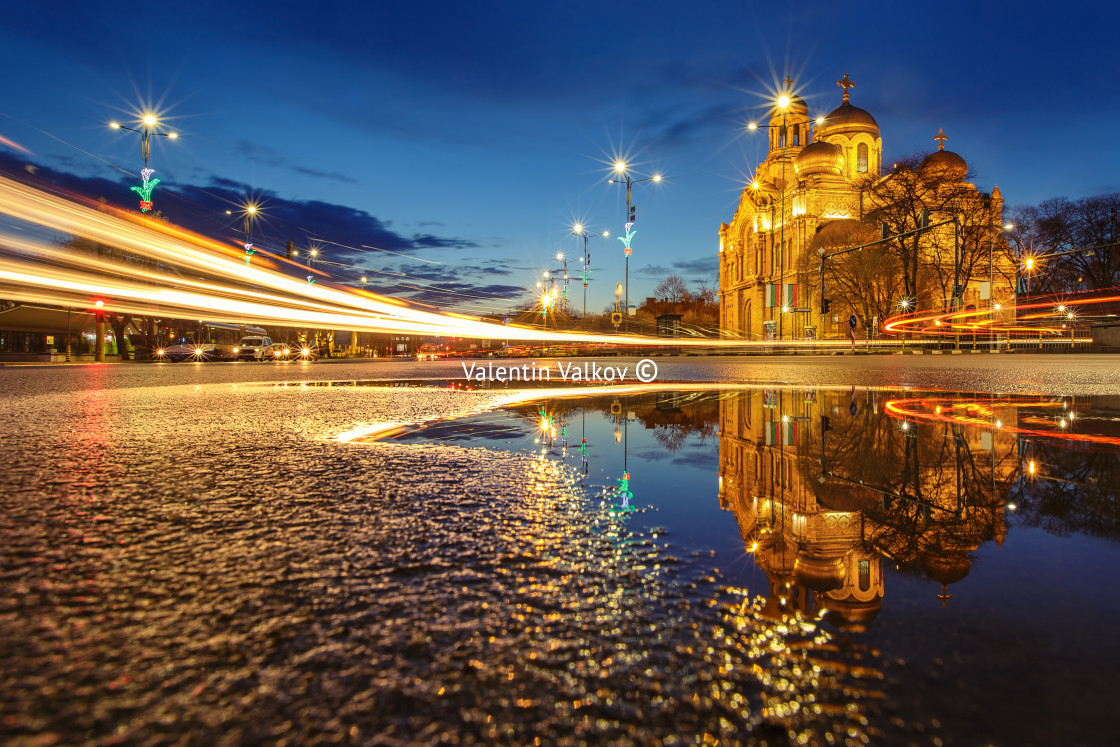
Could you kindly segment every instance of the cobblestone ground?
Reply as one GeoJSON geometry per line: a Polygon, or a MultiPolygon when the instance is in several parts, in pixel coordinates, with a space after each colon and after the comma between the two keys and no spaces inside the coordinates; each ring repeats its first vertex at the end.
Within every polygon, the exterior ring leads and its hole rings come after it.
{"type": "MultiPolygon", "coordinates": [[[[338,433],[384,421],[409,421],[484,408],[494,395],[419,388],[299,387],[298,381],[374,374],[370,366],[246,366],[2,368],[0,515],[0,739],[8,744],[493,743],[860,743],[885,732],[872,704],[878,700],[875,656],[847,651],[845,661],[866,657],[867,667],[833,666],[834,643],[812,625],[768,620],[746,591],[719,588],[717,572],[609,508],[611,500],[581,492],[573,474],[528,455],[444,446],[340,443],[338,433]],[[289,380],[287,388],[253,380],[289,380]]],[[[887,732],[930,742],[930,728],[896,721],[887,732]]]]}

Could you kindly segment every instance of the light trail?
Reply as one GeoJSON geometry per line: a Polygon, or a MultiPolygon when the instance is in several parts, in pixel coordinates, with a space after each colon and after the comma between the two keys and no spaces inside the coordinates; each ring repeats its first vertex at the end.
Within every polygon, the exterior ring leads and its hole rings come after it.
{"type": "MultiPolygon", "coordinates": [[[[84,255],[76,250],[25,237],[0,236],[0,288],[3,296],[14,300],[84,308],[98,297],[107,311],[151,316],[210,319],[232,323],[256,323],[380,332],[397,331],[430,335],[527,341],[610,344],[616,346],[737,348],[775,344],[771,342],[580,333],[492,323],[475,316],[416,309],[401,300],[358,289],[306,282],[274,269],[289,264],[264,260],[246,265],[242,247],[225,244],[155,219],[79,198],[67,198],[0,176],[0,211],[16,220],[39,226],[60,235],[80,237],[124,251],[130,261],[84,255]],[[146,267],[136,260],[151,261],[158,269],[146,267]]],[[[782,341],[786,345],[807,344],[782,341]]]]}
{"type": "Polygon", "coordinates": [[[1021,336],[1039,335],[1039,333],[1069,336],[1071,325],[1084,321],[1079,315],[1070,316],[1074,309],[1083,311],[1097,305],[1116,304],[1120,301],[1120,294],[1085,298],[1072,297],[1060,300],[1055,299],[1017,304],[1004,312],[991,309],[945,310],[912,313],[889,318],[883,324],[884,332],[896,334],[910,333],[923,335],[952,336],[959,334],[1008,335],[1019,332],[1021,336]],[[1040,323],[1046,320],[1064,322],[1066,326],[1053,326],[1040,323]],[[1014,313],[1011,319],[996,318],[996,314],[1014,313]]]}

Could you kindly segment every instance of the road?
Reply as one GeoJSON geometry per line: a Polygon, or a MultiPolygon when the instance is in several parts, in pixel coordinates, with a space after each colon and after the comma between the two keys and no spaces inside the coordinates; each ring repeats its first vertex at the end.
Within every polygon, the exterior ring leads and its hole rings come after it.
{"type": "MultiPolygon", "coordinates": [[[[789,671],[780,692],[755,673],[759,654],[716,605],[715,574],[699,560],[680,560],[662,543],[619,526],[560,468],[525,455],[445,446],[341,443],[338,434],[382,422],[419,420],[485,408],[497,393],[315,383],[463,376],[460,361],[324,361],[312,364],[103,365],[0,368],[0,440],[5,468],[0,474],[0,666],[0,737],[59,742],[355,742],[441,741],[528,743],[534,738],[638,741],[733,729],[786,736],[785,728],[758,716],[761,697],[789,709],[811,689],[824,702],[848,686],[789,671]]],[[[1113,357],[1012,355],[735,358],[658,358],[660,378],[765,383],[902,386],[1012,392],[1120,394],[1113,357]]],[[[788,728],[821,737],[859,735],[861,712],[832,719],[797,710],[788,728]]],[[[759,618],[754,629],[786,635],[759,618]]]]}

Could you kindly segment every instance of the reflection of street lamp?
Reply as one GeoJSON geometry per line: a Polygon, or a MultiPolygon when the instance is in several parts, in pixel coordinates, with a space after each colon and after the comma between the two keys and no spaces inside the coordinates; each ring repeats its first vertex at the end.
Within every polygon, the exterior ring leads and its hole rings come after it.
{"type": "Polygon", "coordinates": [[[589,264],[588,241],[591,236],[600,236],[605,237],[609,236],[609,232],[605,231],[600,234],[589,234],[582,224],[577,223],[573,226],[572,233],[583,238],[583,257],[581,260],[583,264],[583,270],[580,276],[583,284],[583,316],[586,321],[586,298],[588,283],[590,277],[589,270],[589,264]]]}
{"type": "Polygon", "coordinates": [[[141,172],[142,185],[131,187],[131,190],[137,192],[141,198],[140,207],[142,212],[148,212],[152,210],[151,193],[160,180],[150,178],[154,171],[149,168],[150,144],[152,136],[159,136],[177,140],[178,134],[174,132],[156,132],[152,129],[157,123],[157,118],[149,112],[141,119],[142,129],[128,127],[114,121],[110,122],[109,126],[114,129],[121,129],[138,133],[141,137],[143,168],[141,172]]]}
{"type": "Polygon", "coordinates": [[[649,181],[660,182],[663,177],[659,174],[655,174],[651,177],[643,179],[632,179],[628,172],[628,166],[624,161],[620,160],[614,164],[614,171],[623,178],[609,179],[609,183],[626,183],[626,235],[618,239],[623,242],[625,249],[625,284],[624,289],[626,306],[624,314],[629,315],[628,291],[628,263],[631,252],[630,241],[635,232],[631,231],[631,227],[636,220],[636,207],[631,204],[631,189],[634,184],[649,181]]]}

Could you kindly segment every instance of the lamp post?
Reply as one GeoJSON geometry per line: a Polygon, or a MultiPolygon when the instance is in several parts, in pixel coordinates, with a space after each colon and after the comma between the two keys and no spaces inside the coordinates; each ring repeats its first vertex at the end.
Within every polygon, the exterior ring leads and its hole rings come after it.
{"type": "Polygon", "coordinates": [[[567,263],[567,259],[563,252],[558,252],[556,256],[556,260],[563,263],[563,281],[564,279],[561,305],[565,313],[568,313],[568,300],[569,278],[567,263]]]}
{"type": "MultiPolygon", "coordinates": [[[[249,265],[251,257],[256,251],[251,242],[251,232],[252,222],[256,219],[259,208],[254,202],[246,201],[241,210],[243,221],[243,242],[245,255],[244,257],[245,263],[249,265]]],[[[233,210],[226,210],[226,215],[233,215],[233,210]]]]}
{"type": "MultiPolygon", "coordinates": [[[[786,151],[788,136],[786,120],[787,112],[791,100],[793,80],[787,76],[785,82],[788,89],[777,98],[776,104],[781,113],[781,123],[777,125],[766,125],[766,129],[779,129],[779,142],[781,165],[781,223],[779,235],[779,285],[782,305],[785,303],[784,295],[785,251],[784,235],[785,217],[785,197],[787,189],[786,176],[786,151]]],[[[783,339],[784,313],[779,313],[778,340],[783,339]]],[[[748,124],[748,130],[758,130],[760,126],[753,122],[748,124]]],[[[824,118],[818,118],[817,123],[821,124],[824,118]]],[[[756,180],[752,186],[757,185],[756,180]]]]}
{"type": "Polygon", "coordinates": [[[142,182],[141,186],[132,186],[131,190],[137,192],[141,198],[140,207],[142,212],[150,212],[152,208],[151,193],[161,180],[150,178],[154,171],[149,168],[150,148],[151,138],[154,136],[177,140],[178,132],[156,132],[153,128],[157,125],[158,121],[154,114],[148,113],[143,116],[140,123],[142,127],[139,129],[122,125],[114,120],[109,123],[110,128],[132,131],[139,134],[141,138],[143,168],[141,172],[142,182]]]}
{"type": "Polygon", "coordinates": [[[599,234],[589,234],[582,224],[577,223],[573,227],[572,234],[583,238],[583,271],[580,276],[583,284],[583,317],[586,323],[586,299],[589,276],[589,264],[588,241],[592,236],[609,237],[609,231],[604,231],[599,234]]]}
{"type": "MultiPolygon", "coordinates": [[[[994,269],[993,256],[994,234],[990,235],[989,248],[989,305],[991,309],[998,310],[995,302],[994,281],[994,269]]],[[[997,233],[1001,234],[1005,231],[1009,231],[1014,228],[1014,224],[1008,223],[1003,226],[997,233]]],[[[993,334],[991,346],[993,350],[998,346],[998,334],[993,334]]],[[[994,325],[994,311],[989,313],[994,325]]]]}
{"type": "MultiPolygon", "coordinates": [[[[658,174],[642,179],[632,179],[628,171],[628,165],[621,159],[614,164],[614,171],[622,178],[610,179],[610,183],[624,183],[626,187],[626,233],[624,237],[617,237],[623,242],[625,249],[625,281],[624,290],[626,306],[624,312],[627,318],[629,314],[628,291],[628,263],[631,252],[630,242],[634,233],[631,228],[635,221],[636,206],[631,205],[631,191],[634,184],[648,181],[661,182],[662,176],[658,174]]],[[[628,318],[626,323],[628,328],[628,318]]]]}

